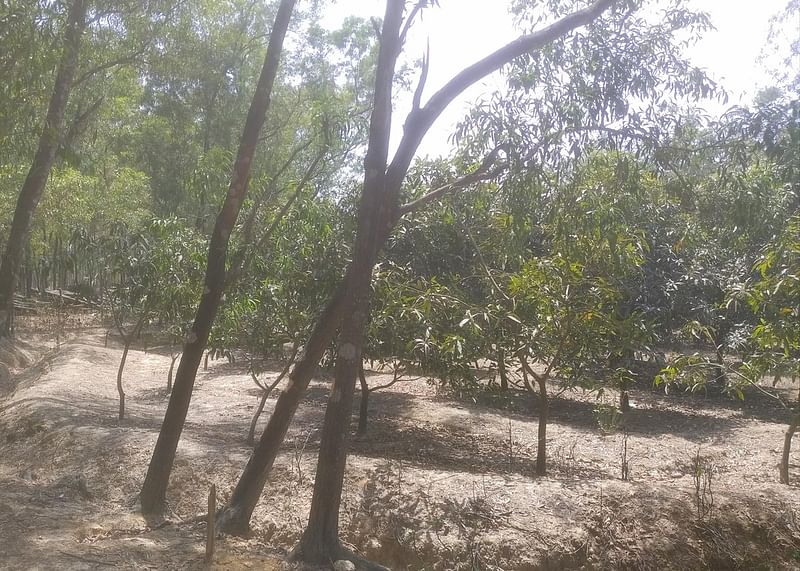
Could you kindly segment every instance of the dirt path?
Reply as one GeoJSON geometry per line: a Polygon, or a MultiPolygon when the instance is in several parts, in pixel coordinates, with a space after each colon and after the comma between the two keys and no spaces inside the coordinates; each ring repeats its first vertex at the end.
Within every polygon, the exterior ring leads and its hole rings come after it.
{"type": "MultiPolygon", "coordinates": [[[[631,481],[620,480],[622,434],[602,435],[592,412],[597,403],[593,395],[571,394],[554,401],[548,441],[551,471],[546,478],[532,478],[536,444],[535,403],[526,395],[495,395],[470,405],[437,396],[433,388],[420,382],[373,393],[369,435],[355,439],[348,469],[342,522],[345,539],[365,554],[399,569],[639,568],[643,569],[752,568],[759,562],[781,568],[800,568],[799,489],[777,484],[777,467],[786,414],[760,399],[737,403],[718,398],[666,396],[646,391],[633,392],[633,409],[626,417],[631,481]],[[693,459],[700,445],[701,461],[713,466],[711,513],[700,520],[697,515],[693,459]]],[[[12,371],[12,384],[0,400],[0,568],[63,568],[177,569],[202,567],[204,525],[182,522],[203,511],[209,484],[216,483],[224,502],[249,454],[244,438],[259,394],[244,367],[216,361],[200,373],[169,492],[172,524],[154,528],[135,512],[135,501],[166,405],[167,354],[131,351],[126,369],[127,419],[118,423],[115,378],[121,350],[116,344],[105,348],[102,331],[87,332],[28,368],[12,371]]],[[[292,427],[264,497],[254,516],[254,534],[249,540],[223,539],[214,567],[224,569],[281,568],[280,557],[297,541],[307,514],[327,384],[316,380],[292,427]]],[[[269,402],[262,424],[275,402],[269,402]]]]}

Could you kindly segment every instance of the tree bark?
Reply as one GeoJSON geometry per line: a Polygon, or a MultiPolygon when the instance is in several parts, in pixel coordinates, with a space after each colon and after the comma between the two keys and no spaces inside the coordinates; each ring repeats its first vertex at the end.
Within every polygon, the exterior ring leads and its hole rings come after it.
{"type": "Polygon", "coordinates": [[[215,224],[210,243],[204,290],[193,325],[187,337],[164,420],[140,495],[142,510],[146,513],[163,513],[166,491],[180,437],[185,421],[197,372],[222,295],[225,282],[227,253],[230,235],[233,230],[246,194],[253,159],[266,113],[269,108],[272,90],[277,73],[284,39],[296,0],[281,0],[272,30],[265,60],[244,128],[229,190],[215,224]]]}
{"type": "Polygon", "coordinates": [[[797,414],[791,421],[785,433],[784,443],[782,457],[780,465],[780,482],[787,485],[790,483],[789,468],[789,463],[792,439],[800,424],[800,414],[797,414]]]}
{"type": "Polygon", "coordinates": [[[43,193],[55,159],[64,126],[64,117],[68,100],[78,63],[82,35],[86,25],[86,0],[73,0],[67,15],[63,49],[43,128],[34,158],[19,195],[4,255],[0,264],[0,337],[13,335],[13,299],[23,254],[30,230],[33,216],[43,193]]]}
{"type": "MultiPolygon", "coordinates": [[[[400,216],[408,212],[398,207],[402,184],[414,155],[423,137],[448,105],[468,87],[520,55],[544,47],[555,39],[599,17],[616,0],[599,0],[587,8],[578,11],[539,31],[521,37],[462,71],[431,97],[427,104],[420,106],[419,97],[415,97],[414,107],[406,119],[404,135],[390,165],[374,160],[388,143],[391,109],[391,85],[393,73],[386,75],[387,60],[380,57],[376,77],[375,110],[382,109],[381,128],[373,111],[374,130],[371,122],[363,195],[359,213],[359,236],[365,235],[361,226],[363,211],[375,219],[371,223],[376,233],[371,246],[377,251],[382,247],[400,216]],[[378,179],[381,200],[377,201],[379,208],[375,210],[374,198],[365,199],[373,181],[378,179]],[[373,136],[386,137],[386,143],[373,142],[373,136]]],[[[353,332],[353,315],[349,312],[358,296],[359,279],[351,278],[356,265],[354,259],[336,294],[317,321],[303,355],[290,376],[289,384],[276,403],[274,411],[225,509],[220,516],[220,528],[224,533],[243,534],[249,530],[249,521],[290,424],[323,351],[331,341],[343,316],[350,315],[351,337],[353,332]]],[[[330,509],[338,508],[339,498],[322,509],[315,508],[315,532],[306,534],[295,552],[297,559],[306,559],[303,546],[330,548],[332,552],[341,553],[330,539],[332,535],[330,509]]],[[[401,46],[400,36],[396,34],[380,42],[384,58],[396,58],[401,46]]],[[[343,369],[340,383],[330,392],[344,398],[354,391],[355,374],[346,382],[343,369]]],[[[403,1],[387,0],[387,11],[402,9],[403,1]]],[[[349,425],[336,427],[326,421],[327,430],[346,430],[349,425]]],[[[316,503],[325,502],[325,496],[315,491],[316,503]]],[[[331,437],[330,443],[336,444],[339,440],[331,437]]],[[[389,28],[384,18],[384,31],[389,28]]],[[[336,479],[335,473],[325,478],[336,479]]],[[[416,93],[421,94],[422,82],[416,93]]]]}

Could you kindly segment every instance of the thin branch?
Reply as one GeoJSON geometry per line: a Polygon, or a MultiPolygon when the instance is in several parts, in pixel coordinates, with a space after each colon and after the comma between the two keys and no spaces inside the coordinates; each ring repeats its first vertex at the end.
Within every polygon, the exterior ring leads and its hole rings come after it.
{"type": "Polygon", "coordinates": [[[465,187],[478,181],[488,180],[497,176],[501,170],[505,168],[502,164],[495,169],[490,170],[497,159],[500,150],[505,149],[504,144],[497,147],[485,157],[480,166],[474,171],[431,191],[419,198],[403,205],[396,210],[398,218],[404,215],[420,208],[439,198],[450,191],[465,187]]]}
{"type": "Polygon", "coordinates": [[[61,146],[62,151],[70,148],[84,125],[88,120],[90,116],[98,110],[105,100],[105,96],[101,96],[95,101],[84,111],[79,113],[72,122],[67,130],[64,140],[61,146]]]}
{"type": "Polygon", "coordinates": [[[265,385],[259,380],[254,367],[254,363],[251,358],[250,370],[250,374],[251,378],[257,386],[257,387],[263,391],[268,389],[265,385]]]}
{"type": "MultiPolygon", "coordinates": [[[[268,189],[259,195],[251,208],[247,218],[244,224],[242,233],[243,237],[243,248],[250,244],[252,237],[252,233],[256,218],[261,206],[274,195],[278,180],[288,169],[300,153],[309,147],[314,139],[308,139],[308,140],[294,148],[285,162],[280,167],[271,179],[268,189]]],[[[241,255],[237,252],[236,259],[241,255]]]]}
{"type": "Polygon", "coordinates": [[[513,301],[498,284],[494,277],[483,256],[479,246],[468,227],[465,227],[465,231],[475,250],[480,264],[495,289],[508,303],[513,301]]]}
{"type": "Polygon", "coordinates": [[[405,42],[408,33],[413,24],[415,19],[418,14],[427,4],[427,0],[419,0],[412,9],[409,15],[404,24],[401,32],[399,36],[399,45],[402,46],[405,42]]]}
{"type": "Polygon", "coordinates": [[[568,386],[563,386],[557,393],[550,395],[550,398],[553,399],[557,398],[564,394],[564,393],[572,387],[568,386]]]}
{"type": "Polygon", "coordinates": [[[226,287],[229,287],[244,273],[254,257],[254,253],[263,249],[267,241],[272,235],[281,221],[286,215],[303,191],[308,183],[314,175],[315,170],[326,154],[327,150],[323,149],[317,156],[305,173],[303,177],[297,185],[294,192],[287,200],[275,216],[271,224],[253,247],[248,249],[246,243],[239,249],[226,279],[226,287]]]}
{"type": "Polygon", "coordinates": [[[527,359],[521,350],[518,355],[519,360],[522,366],[523,377],[523,381],[526,389],[530,392],[535,392],[535,390],[528,378],[529,375],[533,377],[539,382],[539,377],[537,373],[531,368],[527,361],[527,359]]]}
{"type": "Polygon", "coordinates": [[[272,392],[286,375],[289,371],[297,356],[300,344],[298,338],[293,341],[292,353],[281,372],[272,383],[268,387],[264,386],[260,383],[251,369],[251,375],[256,382],[263,390],[259,405],[251,420],[247,439],[248,443],[252,443],[254,436],[258,420],[262,413],[267,400],[272,392]]]}
{"type": "Polygon", "coordinates": [[[560,339],[556,350],[543,376],[547,379],[550,375],[557,362],[558,362],[565,347],[568,338],[571,332],[571,328],[574,315],[571,314],[567,321],[565,329],[560,339]]]}
{"type": "Polygon", "coordinates": [[[138,58],[144,54],[146,47],[143,46],[133,53],[108,61],[89,70],[84,73],[74,82],[73,86],[78,86],[100,72],[119,65],[134,63],[138,58]]]}
{"type": "Polygon", "coordinates": [[[590,23],[617,2],[617,0],[597,0],[591,6],[568,15],[541,30],[520,37],[458,73],[430,98],[424,107],[412,110],[407,116],[404,126],[404,133],[397,150],[387,172],[387,187],[398,192],[413,157],[423,138],[434,122],[449,105],[466,89],[484,77],[500,69],[511,61],[525,54],[544,47],[553,41],[579,27],[590,23]]]}
{"type": "MultiPolygon", "coordinates": [[[[394,367],[392,382],[391,381],[385,384],[374,387],[368,390],[370,393],[377,390],[381,390],[389,388],[398,382],[404,380],[401,367],[394,367]]],[[[416,380],[420,377],[415,378],[417,379],[408,379],[411,380],[416,380]]]]}
{"type": "Polygon", "coordinates": [[[422,63],[422,67],[419,81],[414,93],[412,105],[412,109],[419,109],[421,105],[421,99],[427,79],[429,71],[430,57],[430,42],[428,38],[425,54],[424,52],[422,63]]]}

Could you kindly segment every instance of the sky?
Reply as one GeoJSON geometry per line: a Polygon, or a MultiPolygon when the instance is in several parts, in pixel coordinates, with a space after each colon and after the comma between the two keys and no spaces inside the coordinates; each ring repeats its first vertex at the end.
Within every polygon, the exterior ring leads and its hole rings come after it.
{"type": "MultiPolygon", "coordinates": [[[[786,6],[787,0],[691,0],[692,7],[708,13],[716,30],[706,32],[700,42],[688,48],[687,53],[691,61],[707,70],[729,93],[728,105],[749,103],[759,90],[771,84],[770,71],[777,65],[774,49],[765,51],[769,30],[769,20],[786,6]]],[[[503,45],[518,35],[514,30],[511,17],[505,10],[497,7],[508,4],[497,0],[439,0],[440,7],[427,10],[422,21],[413,27],[407,42],[406,53],[411,57],[420,57],[425,49],[426,41],[430,41],[431,59],[429,76],[425,93],[430,94],[443,85],[454,73],[503,45]]],[[[420,155],[446,155],[450,147],[447,140],[456,123],[476,99],[502,85],[499,76],[495,75],[474,86],[453,103],[437,122],[420,148],[420,155]]],[[[338,0],[325,10],[323,24],[330,29],[336,28],[347,15],[355,14],[364,17],[383,16],[384,0],[338,0]]],[[[396,108],[393,141],[397,142],[401,125],[411,99],[400,97],[396,108]]],[[[706,106],[710,113],[718,113],[724,110],[720,104],[711,103],[706,106]]],[[[795,32],[800,36],[800,21],[795,32]]]]}

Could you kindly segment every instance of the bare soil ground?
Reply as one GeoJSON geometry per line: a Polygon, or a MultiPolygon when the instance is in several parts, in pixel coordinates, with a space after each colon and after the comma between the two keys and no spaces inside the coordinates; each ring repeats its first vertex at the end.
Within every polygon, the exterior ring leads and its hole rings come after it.
{"type": "MultiPolygon", "coordinates": [[[[779,485],[777,466],[788,414],[768,398],[753,394],[740,403],[718,396],[663,395],[644,388],[632,392],[632,409],[626,416],[630,481],[620,480],[623,433],[603,434],[593,413],[597,397],[575,391],[554,400],[548,434],[550,469],[548,477],[533,477],[536,442],[535,400],[526,394],[491,394],[468,403],[437,393],[434,386],[421,382],[401,383],[372,395],[369,434],[354,438],[347,471],[342,518],[343,538],[364,555],[396,569],[800,569],[799,487],[779,485]],[[693,461],[699,449],[702,463],[714,469],[704,500],[711,512],[699,517],[693,461]]],[[[122,349],[113,338],[105,348],[103,330],[80,329],[56,351],[46,333],[22,333],[24,360],[5,356],[10,373],[0,380],[0,567],[11,569],[203,569],[204,525],[192,519],[204,512],[209,485],[216,484],[224,503],[250,453],[244,437],[259,394],[244,365],[215,361],[199,377],[168,495],[171,513],[167,522],[149,522],[136,513],[136,499],[166,406],[167,351],[131,351],[126,369],[127,418],[118,422],[115,377],[122,349]]],[[[254,518],[254,532],[249,539],[221,538],[214,569],[283,569],[283,557],[299,538],[308,511],[328,383],[315,380],[296,418],[254,518]]],[[[792,477],[800,483],[799,454],[794,451],[792,477]]],[[[269,400],[259,431],[275,401],[269,400]]]]}

